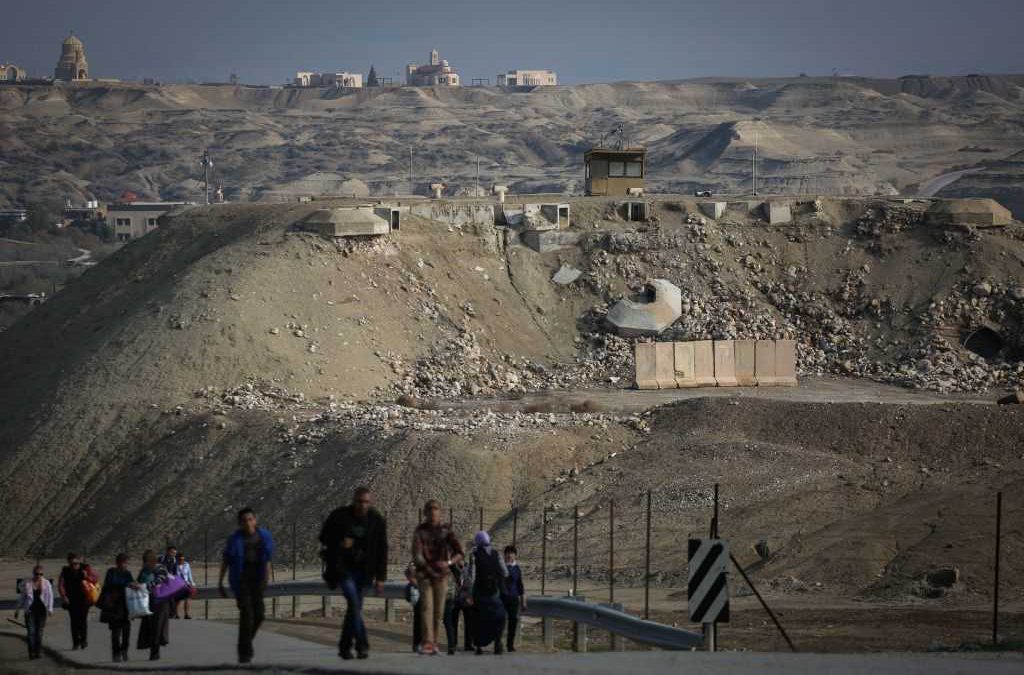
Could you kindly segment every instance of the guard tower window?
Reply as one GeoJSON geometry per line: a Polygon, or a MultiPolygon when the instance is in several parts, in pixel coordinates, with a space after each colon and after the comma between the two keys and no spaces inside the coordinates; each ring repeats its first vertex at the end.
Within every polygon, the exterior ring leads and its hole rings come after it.
{"type": "Polygon", "coordinates": [[[636,161],[630,161],[626,163],[626,176],[631,177],[643,177],[643,166],[642,162],[636,161]]]}
{"type": "Polygon", "coordinates": [[[609,174],[607,174],[611,177],[625,177],[625,162],[619,161],[609,161],[609,174]]]}

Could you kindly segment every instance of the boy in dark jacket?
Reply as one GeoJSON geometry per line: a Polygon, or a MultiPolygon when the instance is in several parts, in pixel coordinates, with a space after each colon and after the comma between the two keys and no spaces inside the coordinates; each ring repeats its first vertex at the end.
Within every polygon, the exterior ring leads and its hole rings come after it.
{"type": "Polygon", "coordinates": [[[509,652],[515,652],[515,640],[519,619],[520,609],[526,609],[526,599],[521,570],[517,562],[518,551],[515,546],[509,545],[504,548],[504,558],[508,572],[508,576],[504,581],[502,592],[502,598],[507,614],[507,648],[509,652]]]}
{"type": "Polygon", "coordinates": [[[368,658],[369,646],[367,633],[361,612],[365,590],[373,584],[378,595],[383,592],[383,584],[387,578],[388,551],[386,519],[372,506],[372,494],[368,487],[360,487],[355,490],[351,504],[334,510],[324,523],[319,537],[325,566],[324,578],[330,588],[340,587],[347,603],[339,645],[339,655],[346,660],[353,658],[352,647],[354,641],[358,659],[368,658]]]}

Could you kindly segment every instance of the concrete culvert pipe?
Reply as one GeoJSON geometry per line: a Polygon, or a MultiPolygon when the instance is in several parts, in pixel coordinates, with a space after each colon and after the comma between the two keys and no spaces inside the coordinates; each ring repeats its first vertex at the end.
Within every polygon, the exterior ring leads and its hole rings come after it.
{"type": "Polygon", "coordinates": [[[998,357],[1005,347],[1004,341],[1000,334],[995,330],[986,326],[984,326],[964,333],[962,339],[962,346],[969,351],[978,355],[986,359],[990,359],[998,357]]]}

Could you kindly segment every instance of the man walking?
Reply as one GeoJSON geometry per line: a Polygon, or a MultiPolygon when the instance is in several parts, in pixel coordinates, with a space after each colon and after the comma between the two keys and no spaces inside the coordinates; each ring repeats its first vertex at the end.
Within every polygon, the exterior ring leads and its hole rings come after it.
{"type": "Polygon", "coordinates": [[[450,525],[442,522],[441,502],[431,499],[424,505],[424,521],[414,530],[412,551],[420,597],[421,616],[423,641],[420,647],[420,653],[426,655],[438,655],[436,645],[441,626],[451,567],[463,560],[464,554],[462,546],[450,525]]]}
{"type": "Polygon", "coordinates": [[[324,577],[330,589],[340,586],[347,603],[339,645],[339,656],[346,660],[353,659],[353,642],[359,659],[368,658],[369,648],[368,636],[362,614],[363,599],[366,589],[373,585],[377,594],[381,594],[387,577],[388,549],[386,520],[372,505],[372,493],[368,487],[360,487],[355,490],[351,504],[337,508],[328,517],[321,528],[320,539],[325,566],[324,577]]]}
{"type": "Polygon", "coordinates": [[[235,597],[239,612],[238,655],[239,664],[250,663],[254,655],[253,640],[264,618],[265,611],[263,594],[271,575],[271,566],[273,551],[273,540],[268,529],[258,526],[256,513],[248,506],[238,512],[238,529],[229,537],[225,546],[219,578],[220,596],[227,598],[223,578],[228,574],[231,590],[235,597]]]}

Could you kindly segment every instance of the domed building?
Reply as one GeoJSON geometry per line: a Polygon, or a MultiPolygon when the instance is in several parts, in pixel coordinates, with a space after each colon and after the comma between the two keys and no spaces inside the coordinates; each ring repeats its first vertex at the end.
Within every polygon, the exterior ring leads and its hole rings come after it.
{"type": "Polygon", "coordinates": [[[72,32],[68,38],[64,40],[60,59],[55,69],[54,78],[58,80],[70,81],[85,80],[89,79],[88,67],[83,44],[72,32]]]}
{"type": "Polygon", "coordinates": [[[24,70],[13,64],[0,63],[0,81],[11,82],[19,82],[26,79],[26,74],[24,70]]]}

